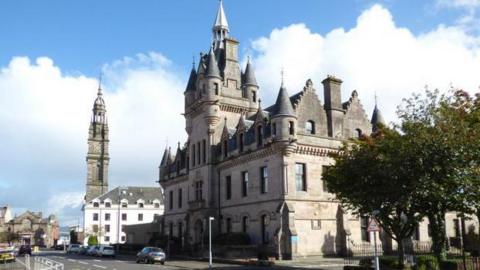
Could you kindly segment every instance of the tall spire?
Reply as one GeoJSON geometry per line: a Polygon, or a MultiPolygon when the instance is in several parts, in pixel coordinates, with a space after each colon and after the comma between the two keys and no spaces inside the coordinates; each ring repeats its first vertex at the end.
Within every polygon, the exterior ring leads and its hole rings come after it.
{"type": "Polygon", "coordinates": [[[220,0],[219,5],[213,27],[212,28],[213,38],[215,49],[216,49],[222,46],[222,42],[225,37],[228,37],[229,31],[229,29],[227,19],[224,10],[223,6],[223,2],[224,1],[220,0]]]}

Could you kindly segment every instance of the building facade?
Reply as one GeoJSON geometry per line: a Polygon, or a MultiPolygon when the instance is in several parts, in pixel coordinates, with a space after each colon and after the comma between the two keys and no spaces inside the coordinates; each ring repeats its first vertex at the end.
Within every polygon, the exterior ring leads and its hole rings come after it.
{"type": "MultiPolygon", "coordinates": [[[[199,66],[192,68],[185,92],[185,117],[188,139],[183,145],[179,143],[175,153],[169,148],[165,150],[160,166],[159,181],[165,193],[165,211],[162,230],[163,234],[178,239],[184,247],[201,244],[207,233],[209,217],[214,217],[213,228],[214,234],[234,232],[243,232],[249,235],[253,244],[266,247],[280,258],[289,258],[301,256],[342,254],[352,245],[370,245],[373,234],[367,231],[368,219],[352,215],[342,209],[323,181],[322,172],[332,165],[333,161],[329,156],[330,152],[337,151],[344,141],[375,131],[379,123],[385,122],[376,105],[371,120],[367,116],[355,90],[347,101],[341,101],[342,80],[330,75],[322,81],[322,89],[318,91],[309,78],[300,92],[290,96],[281,79],[276,103],[263,109],[259,96],[261,92],[250,61],[242,72],[238,58],[238,41],[230,36],[230,30],[221,1],[212,30],[213,40],[208,53],[201,54],[199,66]]],[[[392,245],[392,241],[381,236],[386,245],[392,245]]],[[[417,240],[430,240],[426,233],[417,240]]],[[[419,232],[427,226],[426,221],[420,225],[419,232]]]]}
{"type": "Polygon", "coordinates": [[[18,240],[21,244],[28,245],[32,245],[44,247],[50,247],[54,246],[59,238],[59,224],[55,215],[51,215],[46,218],[43,217],[41,212],[36,212],[26,211],[26,212],[13,218],[6,223],[6,231],[19,235],[20,239],[18,240]]]}

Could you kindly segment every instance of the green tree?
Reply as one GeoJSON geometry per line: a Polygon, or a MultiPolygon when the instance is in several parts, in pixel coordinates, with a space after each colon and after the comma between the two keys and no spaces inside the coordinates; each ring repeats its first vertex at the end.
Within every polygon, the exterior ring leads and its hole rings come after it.
{"type": "Polygon", "coordinates": [[[467,212],[471,210],[467,202],[467,194],[466,190],[469,186],[472,170],[471,165],[478,161],[478,156],[471,156],[473,152],[469,147],[478,148],[471,143],[473,134],[471,129],[465,129],[466,122],[461,121],[463,111],[458,109],[459,93],[444,95],[440,95],[438,91],[431,91],[427,89],[424,95],[415,94],[411,98],[404,100],[403,106],[399,107],[398,114],[402,122],[400,128],[403,135],[411,143],[411,147],[417,150],[412,153],[419,162],[416,196],[422,204],[420,212],[428,217],[432,235],[432,248],[438,260],[445,260],[447,240],[445,232],[445,215],[447,211],[454,211],[467,212]]]}
{"type": "Polygon", "coordinates": [[[78,244],[78,236],[76,231],[74,230],[70,230],[70,243],[73,244],[78,244]]]}
{"type": "Polygon", "coordinates": [[[91,235],[90,237],[89,235],[88,241],[88,245],[91,246],[98,245],[98,239],[96,235],[91,235]]]}
{"type": "Polygon", "coordinates": [[[376,211],[376,219],[388,235],[398,243],[399,253],[399,264],[403,266],[404,256],[404,249],[403,240],[411,236],[418,223],[422,218],[418,202],[415,197],[416,193],[417,173],[418,162],[410,153],[415,150],[411,148],[410,142],[397,131],[384,128],[370,137],[364,135],[362,138],[345,143],[340,152],[332,154],[336,164],[323,174],[323,178],[331,191],[335,194],[345,208],[351,210],[354,214],[363,215],[370,215],[376,211]]]}

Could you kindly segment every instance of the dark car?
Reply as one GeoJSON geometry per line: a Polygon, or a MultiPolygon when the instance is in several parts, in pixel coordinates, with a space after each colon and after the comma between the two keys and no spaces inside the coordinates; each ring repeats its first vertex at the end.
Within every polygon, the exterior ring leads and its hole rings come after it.
{"type": "Polygon", "coordinates": [[[162,265],[165,263],[166,257],[164,252],[161,248],[153,247],[145,247],[138,253],[136,259],[136,263],[149,263],[153,264],[157,262],[161,263],[162,265]]]}
{"type": "Polygon", "coordinates": [[[30,245],[21,245],[18,251],[18,255],[23,255],[27,254],[30,255],[32,254],[32,250],[30,245]]]}

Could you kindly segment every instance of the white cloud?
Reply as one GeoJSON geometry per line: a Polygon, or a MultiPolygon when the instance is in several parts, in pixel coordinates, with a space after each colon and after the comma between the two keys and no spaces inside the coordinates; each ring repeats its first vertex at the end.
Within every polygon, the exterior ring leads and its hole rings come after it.
{"type": "Polygon", "coordinates": [[[254,61],[263,96],[268,102],[273,102],[280,84],[280,76],[272,75],[272,71],[279,71],[284,65],[286,72],[286,84],[291,94],[299,91],[308,77],[313,79],[319,95],[323,100],[323,88],[320,82],[328,73],[343,79],[343,100],[347,99],[353,89],[357,89],[369,115],[373,107],[375,91],[379,97],[380,106],[387,119],[394,120],[396,107],[404,97],[409,97],[412,92],[423,91],[424,86],[446,90],[450,85],[476,92],[480,82],[478,74],[480,67],[480,38],[469,35],[461,28],[441,26],[429,32],[419,35],[415,35],[407,29],[396,26],[389,11],[376,4],[362,13],[357,20],[357,24],[351,29],[346,30],[342,28],[335,29],[324,35],[312,32],[303,24],[296,24],[273,30],[269,36],[252,41],[252,49],[257,55],[254,61]]]}
{"type": "MultiPolygon", "coordinates": [[[[34,211],[57,212],[70,222],[81,212],[72,213],[67,210],[78,209],[78,202],[85,190],[87,138],[92,106],[97,92],[97,79],[84,76],[74,76],[62,73],[61,69],[49,57],[41,57],[32,62],[26,57],[14,57],[7,66],[0,69],[0,137],[2,141],[0,145],[0,162],[4,165],[0,173],[0,204],[9,204],[18,209],[30,208],[34,211]]],[[[173,139],[184,139],[183,118],[180,114],[183,108],[183,95],[184,83],[169,60],[159,53],[148,53],[125,58],[106,65],[104,69],[104,96],[106,101],[110,130],[110,186],[119,185],[157,185],[157,167],[165,146],[165,138],[169,137],[173,146],[173,139]]]]}

